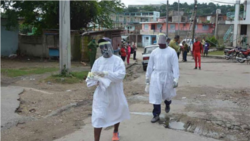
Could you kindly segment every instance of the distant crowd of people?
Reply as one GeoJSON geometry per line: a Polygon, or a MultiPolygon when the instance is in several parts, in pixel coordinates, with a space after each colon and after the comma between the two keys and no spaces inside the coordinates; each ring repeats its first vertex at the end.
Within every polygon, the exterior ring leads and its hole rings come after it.
{"type": "Polygon", "coordinates": [[[204,54],[204,56],[208,56],[208,51],[210,47],[210,45],[208,41],[206,41],[205,37],[201,40],[200,41],[200,37],[196,37],[195,40],[195,41],[193,44],[190,40],[189,42],[189,46],[184,39],[184,41],[182,41],[182,45],[180,47],[180,36],[178,35],[177,34],[173,40],[167,39],[167,42],[169,45],[171,47],[176,51],[178,59],[179,59],[180,54],[182,53],[182,60],[183,62],[187,62],[187,55],[191,50],[191,54],[193,58],[195,61],[195,68],[193,69],[197,69],[199,67],[200,70],[201,68],[201,54],[204,54]]]}
{"type": "Polygon", "coordinates": [[[127,61],[128,66],[130,63],[130,57],[132,53],[133,55],[133,60],[136,60],[136,55],[137,47],[134,42],[132,46],[131,47],[130,42],[125,43],[127,44],[122,44],[121,47],[119,43],[117,47],[117,48],[114,52],[115,55],[121,56],[122,60],[125,62],[126,59],[127,61]]]}

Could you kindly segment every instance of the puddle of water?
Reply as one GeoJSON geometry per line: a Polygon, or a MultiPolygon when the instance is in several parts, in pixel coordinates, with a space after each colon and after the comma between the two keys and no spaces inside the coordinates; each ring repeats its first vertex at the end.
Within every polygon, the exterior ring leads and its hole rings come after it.
{"type": "Polygon", "coordinates": [[[185,123],[178,121],[176,121],[176,120],[172,118],[167,116],[168,117],[166,117],[162,120],[164,120],[163,124],[164,122],[164,127],[166,128],[178,130],[185,130],[185,123]]]}
{"type": "Polygon", "coordinates": [[[169,123],[169,128],[172,129],[181,130],[185,130],[184,125],[186,125],[182,122],[173,121],[169,123]]]}

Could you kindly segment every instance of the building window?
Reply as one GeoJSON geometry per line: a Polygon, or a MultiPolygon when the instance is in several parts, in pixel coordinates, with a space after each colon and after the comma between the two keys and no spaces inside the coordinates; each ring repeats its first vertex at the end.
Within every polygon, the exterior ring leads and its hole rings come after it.
{"type": "Polygon", "coordinates": [[[175,30],[175,24],[170,24],[170,30],[175,30]]]}
{"type": "Polygon", "coordinates": [[[202,25],[202,29],[204,30],[208,30],[209,28],[209,26],[207,25],[202,25]]]}
{"type": "Polygon", "coordinates": [[[160,29],[162,26],[162,24],[157,24],[157,29],[160,29]]]}
{"type": "Polygon", "coordinates": [[[148,24],[144,24],[144,29],[147,30],[148,30],[149,25],[148,24]]]}

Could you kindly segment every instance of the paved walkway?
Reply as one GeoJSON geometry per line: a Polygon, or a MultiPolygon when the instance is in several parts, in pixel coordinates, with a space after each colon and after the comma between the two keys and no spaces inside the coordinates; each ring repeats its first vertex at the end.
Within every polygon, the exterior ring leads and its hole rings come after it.
{"type": "MultiPolygon", "coordinates": [[[[134,115],[131,114],[131,119],[123,122],[120,127],[120,141],[217,141],[217,140],[209,138],[202,137],[198,135],[182,131],[166,129],[164,126],[158,124],[158,123],[154,124],[150,123],[151,117],[152,116],[134,115]]],[[[93,128],[91,124],[91,118],[89,118],[84,121],[85,125],[86,124],[82,129],[75,132],[71,134],[56,140],[55,141],[94,141],[93,128]]],[[[108,128],[110,129],[105,129],[102,131],[101,140],[99,141],[111,141],[112,136],[113,128],[108,128]]]]}
{"type": "Polygon", "coordinates": [[[22,118],[22,117],[15,113],[15,110],[19,107],[20,101],[18,101],[19,97],[19,94],[23,92],[23,88],[19,87],[1,87],[1,120],[1,124],[2,128],[7,128],[12,126],[18,122],[18,120],[22,118]]]}

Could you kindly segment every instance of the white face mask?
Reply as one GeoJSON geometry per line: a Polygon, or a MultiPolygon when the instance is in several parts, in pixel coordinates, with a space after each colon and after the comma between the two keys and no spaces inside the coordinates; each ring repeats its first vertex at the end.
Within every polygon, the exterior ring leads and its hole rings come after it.
{"type": "Polygon", "coordinates": [[[101,50],[101,52],[104,58],[108,58],[112,56],[113,54],[113,48],[110,42],[102,42],[98,44],[100,45],[99,46],[101,50]]]}

